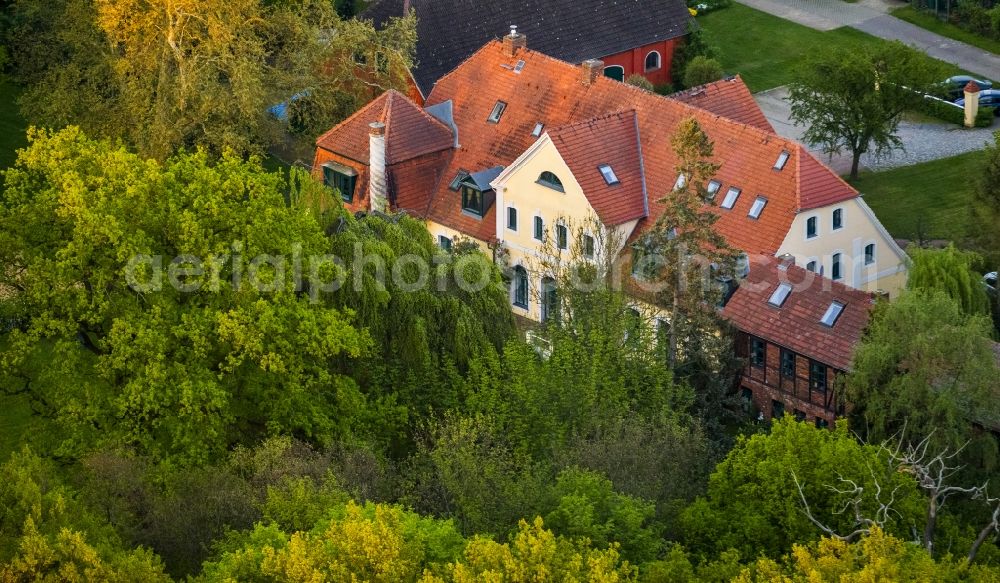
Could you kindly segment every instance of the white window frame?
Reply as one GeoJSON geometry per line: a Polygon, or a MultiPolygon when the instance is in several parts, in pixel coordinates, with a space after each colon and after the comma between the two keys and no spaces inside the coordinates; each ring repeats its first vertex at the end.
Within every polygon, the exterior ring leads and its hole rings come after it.
{"type": "Polygon", "coordinates": [[[662,56],[659,51],[653,50],[648,52],[644,58],[644,71],[647,72],[657,71],[663,67],[663,61],[662,56]],[[656,67],[651,68],[647,67],[648,58],[653,54],[657,54],[657,63],[656,67]]]}
{"type": "Polygon", "coordinates": [[[748,217],[758,221],[763,211],[766,207],[768,200],[766,197],[761,196],[757,196],[748,213],[748,217]],[[756,208],[756,214],[754,212],[756,208]]]}
{"type": "Polygon", "coordinates": [[[730,186],[723,200],[720,204],[720,208],[728,210],[732,210],[738,201],[742,191],[740,188],[734,186],[730,186]],[[731,201],[730,200],[730,195],[733,195],[731,201]],[[727,200],[730,203],[727,205],[727,200]]]}
{"type": "Polygon", "coordinates": [[[845,254],[843,250],[837,249],[832,252],[830,256],[831,262],[830,279],[844,284],[846,280],[845,265],[845,254]],[[836,264],[835,259],[839,254],[840,260],[839,262],[840,266],[839,278],[834,278],[834,265],[836,264]]]}

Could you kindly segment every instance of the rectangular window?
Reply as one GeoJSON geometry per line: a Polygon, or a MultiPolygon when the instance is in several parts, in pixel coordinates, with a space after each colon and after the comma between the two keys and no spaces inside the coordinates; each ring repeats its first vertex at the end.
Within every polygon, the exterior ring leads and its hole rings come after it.
{"type": "Polygon", "coordinates": [[[834,325],[841,314],[846,304],[837,301],[833,301],[828,308],[822,317],[820,323],[831,328],[834,325]]]}
{"type": "Polygon", "coordinates": [[[469,185],[462,184],[462,210],[481,216],[484,214],[483,203],[483,192],[469,185]]]}
{"type": "Polygon", "coordinates": [[[583,253],[586,258],[593,258],[595,253],[595,241],[593,237],[585,234],[583,237],[583,253]]]}
{"type": "Polygon", "coordinates": [[[789,158],[790,154],[786,151],[782,151],[779,156],[774,166],[774,169],[779,171],[783,169],[789,158]]]}
{"type": "Polygon", "coordinates": [[[537,122],[533,130],[531,135],[535,137],[539,137],[541,135],[544,125],[543,123],[539,122],[537,122]]]}
{"type": "Polygon", "coordinates": [[[785,410],[784,403],[776,400],[772,400],[772,418],[779,419],[785,415],[785,410]]]}
{"type": "Polygon", "coordinates": [[[875,245],[876,244],[872,243],[865,246],[864,251],[864,265],[870,265],[875,263],[875,245]]]}
{"type": "Polygon", "coordinates": [[[439,246],[445,251],[450,252],[452,248],[452,240],[446,236],[440,235],[438,239],[439,246]]]}
{"type": "Polygon", "coordinates": [[[792,290],[791,284],[785,283],[781,283],[770,296],[767,303],[774,307],[781,307],[787,299],[792,290]]]}
{"type": "Polygon", "coordinates": [[[795,353],[785,349],[781,349],[781,376],[785,378],[795,378],[795,353]]]}
{"type": "Polygon", "coordinates": [[[533,235],[535,240],[542,241],[544,236],[544,223],[542,218],[538,216],[534,216],[534,231],[533,235]]]}
{"type": "Polygon", "coordinates": [[[488,121],[491,123],[498,123],[500,120],[504,112],[507,105],[504,101],[497,101],[494,107],[489,116],[488,121]]]}
{"type": "Polygon", "coordinates": [[[764,340],[756,337],[751,337],[750,339],[751,347],[750,356],[751,366],[758,368],[763,368],[766,360],[766,344],[764,340]]]}
{"type": "Polygon", "coordinates": [[[732,209],[737,201],[738,198],[741,192],[739,188],[734,187],[730,187],[721,205],[720,204],[721,208],[726,209],[732,209]]]}
{"type": "Polygon", "coordinates": [[[806,238],[809,239],[814,238],[818,235],[817,226],[817,217],[811,217],[807,219],[806,232],[806,238]]]}
{"type": "Polygon", "coordinates": [[[794,412],[794,416],[795,420],[801,422],[805,420],[806,418],[806,413],[803,411],[799,409],[795,409],[794,412]]]}
{"type": "Polygon", "coordinates": [[[325,185],[338,191],[344,201],[349,203],[353,201],[354,194],[357,178],[356,174],[350,175],[332,168],[324,165],[323,169],[325,185]]]}
{"type": "Polygon", "coordinates": [[[614,171],[610,165],[605,164],[598,167],[605,181],[609,185],[613,185],[619,183],[619,180],[614,171]]]}
{"type": "Polygon", "coordinates": [[[767,203],[767,199],[763,197],[758,196],[752,206],[748,214],[749,218],[758,219],[767,203]]]}
{"type": "Polygon", "coordinates": [[[810,360],[810,389],[816,391],[825,392],[827,388],[827,368],[825,364],[810,360]]]}
{"type": "Polygon", "coordinates": [[[517,231],[518,227],[517,209],[513,207],[508,207],[507,212],[507,228],[513,231],[517,231]]]}
{"type": "Polygon", "coordinates": [[[686,176],[682,173],[678,175],[678,176],[675,182],[674,189],[676,191],[683,189],[686,185],[686,176]]]}
{"type": "Polygon", "coordinates": [[[721,187],[721,182],[714,180],[710,180],[707,186],[706,190],[707,194],[707,198],[710,200],[714,199],[721,187]]]}
{"type": "Polygon", "coordinates": [[[829,427],[829,422],[825,419],[818,417],[817,417],[815,421],[815,426],[820,429],[824,429],[829,427]]]}
{"type": "Polygon", "coordinates": [[[515,306],[527,309],[528,305],[528,278],[527,271],[521,266],[515,267],[514,286],[514,297],[513,302],[515,306]]]}
{"type": "Polygon", "coordinates": [[[843,209],[834,209],[832,217],[832,230],[837,230],[843,227],[843,209]]]}
{"type": "Polygon", "coordinates": [[[841,257],[841,253],[836,253],[832,255],[831,278],[834,280],[838,280],[842,279],[841,257]]]}
{"type": "Polygon", "coordinates": [[[809,271],[814,273],[818,271],[817,268],[817,261],[813,260],[807,263],[805,268],[809,271]]]}
{"type": "Polygon", "coordinates": [[[741,399],[743,400],[744,404],[748,405],[752,403],[753,393],[751,389],[746,387],[742,387],[741,392],[741,399]]]}
{"type": "Polygon", "coordinates": [[[565,225],[557,224],[556,227],[556,231],[557,245],[559,249],[564,250],[568,248],[568,237],[567,228],[565,225]]]}

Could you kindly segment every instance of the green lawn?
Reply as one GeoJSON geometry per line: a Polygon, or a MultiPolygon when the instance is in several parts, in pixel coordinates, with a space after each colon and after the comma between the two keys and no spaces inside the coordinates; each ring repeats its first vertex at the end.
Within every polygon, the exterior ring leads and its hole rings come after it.
{"type": "Polygon", "coordinates": [[[924,239],[943,239],[959,242],[969,234],[970,208],[974,203],[974,181],[981,173],[985,152],[977,151],[953,157],[885,171],[864,173],[852,183],[863,195],[866,201],[890,233],[896,238],[916,239],[921,232],[924,239]]]}
{"type": "MultiPolygon", "coordinates": [[[[852,50],[887,42],[847,26],[826,32],[815,30],[734,2],[730,7],[699,16],[698,21],[704,32],[706,42],[716,50],[724,70],[731,74],[739,73],[753,93],[788,84],[792,78],[794,68],[806,54],[819,48],[831,49],[838,48],[852,50]]],[[[962,72],[952,65],[945,64],[955,74],[962,72]]]]}
{"type": "Polygon", "coordinates": [[[946,21],[941,21],[932,13],[918,10],[909,5],[891,10],[891,14],[895,17],[945,37],[960,41],[993,53],[1000,54],[1000,41],[993,40],[968,31],[946,21]]]}
{"type": "Polygon", "coordinates": [[[16,100],[20,92],[20,88],[10,82],[0,81],[0,169],[10,166],[16,158],[16,149],[26,146],[26,123],[19,113],[16,100]]]}

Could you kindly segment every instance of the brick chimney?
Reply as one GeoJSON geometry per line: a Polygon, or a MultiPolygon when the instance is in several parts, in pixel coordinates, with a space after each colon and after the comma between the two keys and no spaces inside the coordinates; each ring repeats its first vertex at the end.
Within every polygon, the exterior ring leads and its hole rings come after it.
{"type": "Polygon", "coordinates": [[[581,64],[582,72],[583,72],[582,79],[583,83],[588,86],[594,83],[599,77],[603,75],[604,63],[603,61],[596,59],[590,59],[585,61],[581,64]]]}
{"type": "Polygon", "coordinates": [[[975,121],[978,113],[980,93],[980,86],[975,82],[970,80],[964,88],[964,126],[971,128],[975,126],[975,121]]]}
{"type": "Polygon", "coordinates": [[[526,36],[522,34],[517,33],[517,25],[510,25],[510,34],[503,37],[503,46],[504,52],[507,56],[512,57],[516,55],[518,50],[526,48],[527,46],[526,36]]]}
{"type": "Polygon", "coordinates": [[[384,123],[374,122],[369,125],[369,175],[369,203],[371,211],[387,212],[387,182],[386,159],[386,127],[384,123]]]}

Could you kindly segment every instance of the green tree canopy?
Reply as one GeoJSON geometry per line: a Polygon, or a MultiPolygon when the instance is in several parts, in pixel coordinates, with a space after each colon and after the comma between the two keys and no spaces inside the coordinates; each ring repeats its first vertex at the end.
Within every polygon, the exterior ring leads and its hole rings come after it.
{"type": "Polygon", "coordinates": [[[814,540],[822,533],[803,511],[802,494],[806,498],[813,515],[836,532],[846,535],[856,528],[853,511],[841,511],[851,496],[836,492],[830,488],[848,489],[840,478],[852,480],[865,489],[861,507],[865,516],[874,516],[879,504],[875,496],[877,481],[886,501],[895,488],[894,514],[890,512],[888,530],[906,537],[913,522],[923,516],[924,500],[910,476],[894,472],[887,462],[886,454],[875,447],[861,444],[848,432],[846,424],[838,424],[837,430],[820,429],[787,416],[772,425],[771,433],[740,438],[736,446],[718,466],[710,478],[707,495],[684,510],[682,521],[685,541],[693,551],[711,556],[728,549],[736,549],[744,559],[761,555],[777,559],[792,549],[793,544],[814,540]],[[796,481],[802,488],[801,496],[796,481]]]}
{"type": "Polygon", "coordinates": [[[846,150],[852,154],[851,179],[857,178],[861,156],[869,151],[879,157],[902,145],[896,134],[902,112],[920,103],[924,93],[930,92],[948,73],[924,54],[897,41],[862,48],[838,49],[824,46],[813,51],[797,70],[795,81],[790,85],[791,118],[796,124],[806,125],[804,140],[814,145],[822,146],[825,152],[838,154],[846,150]]]}
{"type": "Polygon", "coordinates": [[[958,303],[964,313],[979,315],[989,314],[989,300],[980,280],[980,276],[971,267],[980,258],[974,253],[960,251],[952,244],[941,250],[924,249],[917,247],[909,248],[908,253],[912,260],[908,275],[907,288],[913,290],[941,290],[958,303]]]}
{"type": "Polygon", "coordinates": [[[885,440],[906,430],[906,438],[915,441],[930,435],[936,451],[948,446],[953,450],[974,437],[977,445],[968,451],[979,454],[981,462],[996,463],[996,441],[987,434],[975,430],[972,423],[979,422],[991,427],[1000,427],[1000,374],[990,338],[990,322],[987,316],[964,313],[959,303],[941,291],[907,290],[896,301],[877,304],[865,336],[856,351],[853,370],[847,377],[845,399],[855,406],[854,414],[872,441],[885,440]]]}

